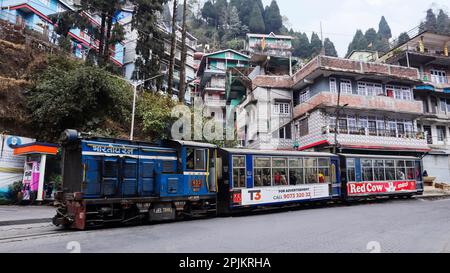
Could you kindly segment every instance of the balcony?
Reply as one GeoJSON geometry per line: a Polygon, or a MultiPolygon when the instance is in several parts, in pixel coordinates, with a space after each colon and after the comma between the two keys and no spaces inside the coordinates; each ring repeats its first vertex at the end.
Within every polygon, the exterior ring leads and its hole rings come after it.
{"type": "MultiPolygon", "coordinates": [[[[373,96],[373,97],[357,95],[351,95],[341,94],[340,105],[349,105],[345,108],[350,109],[372,111],[370,112],[376,111],[411,114],[415,116],[420,116],[423,112],[423,105],[421,101],[409,100],[400,100],[385,96],[373,96]]],[[[298,105],[294,109],[294,118],[299,117],[312,110],[322,108],[336,108],[338,95],[339,94],[327,92],[321,92],[306,102],[298,105]]]]}
{"type": "Polygon", "coordinates": [[[205,98],[205,102],[204,100],[205,106],[210,107],[226,107],[226,100],[212,99],[205,98]]]}
{"type": "Polygon", "coordinates": [[[443,89],[444,88],[450,88],[450,77],[448,76],[443,76],[435,75],[428,73],[421,73],[421,79],[422,79],[424,83],[430,84],[436,87],[437,88],[443,89]]]}
{"type": "MultiPolygon", "coordinates": [[[[419,151],[421,152],[429,150],[427,138],[425,132],[415,131],[402,131],[385,129],[348,127],[339,127],[338,132],[337,139],[340,146],[345,149],[383,150],[410,151],[419,151]]],[[[335,143],[335,126],[324,126],[322,129],[322,139],[332,145],[335,143]]]]}
{"type": "Polygon", "coordinates": [[[352,74],[355,76],[362,76],[369,79],[398,82],[398,81],[416,84],[420,82],[420,77],[418,69],[414,68],[376,63],[364,62],[347,59],[324,56],[317,56],[294,74],[293,79],[295,89],[303,88],[309,82],[322,75],[327,73],[324,72],[352,74]]]}

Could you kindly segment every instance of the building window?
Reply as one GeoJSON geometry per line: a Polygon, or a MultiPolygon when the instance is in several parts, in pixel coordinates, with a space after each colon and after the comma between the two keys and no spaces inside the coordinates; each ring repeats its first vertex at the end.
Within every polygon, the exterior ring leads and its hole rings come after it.
{"type": "Polygon", "coordinates": [[[274,114],[281,115],[289,115],[290,113],[290,104],[288,103],[275,103],[274,107],[273,105],[273,110],[274,114]]]}
{"type": "Polygon", "coordinates": [[[352,88],[352,84],[350,80],[341,80],[340,88],[342,93],[347,94],[352,94],[353,92],[352,88]]]}
{"type": "Polygon", "coordinates": [[[329,79],[330,87],[330,92],[335,93],[339,92],[338,91],[337,88],[337,83],[336,78],[331,78],[329,79]]]}
{"type": "Polygon", "coordinates": [[[446,137],[446,127],[442,126],[436,126],[437,131],[438,141],[445,141],[446,137]]]}
{"type": "Polygon", "coordinates": [[[233,156],[233,188],[246,188],[246,169],[245,156],[233,156]]]}
{"type": "MultiPolygon", "coordinates": [[[[300,120],[299,123],[299,136],[302,137],[307,136],[309,134],[309,130],[308,119],[306,118],[307,119],[300,120]]],[[[333,125],[334,127],[334,124],[333,125]]]]}
{"type": "Polygon", "coordinates": [[[397,86],[387,85],[386,88],[386,92],[387,96],[392,97],[399,100],[413,100],[413,96],[412,93],[411,88],[407,87],[397,86]]]}
{"type": "Polygon", "coordinates": [[[291,128],[291,126],[289,125],[286,126],[279,129],[279,139],[292,139],[291,128]]]}
{"type": "Polygon", "coordinates": [[[299,104],[301,104],[307,102],[310,98],[310,90],[308,87],[307,89],[302,91],[301,93],[300,91],[299,98],[299,104]]]}
{"type": "Polygon", "coordinates": [[[431,81],[435,83],[448,83],[448,80],[446,76],[446,72],[442,70],[430,70],[431,77],[431,81]]]}
{"type": "Polygon", "coordinates": [[[383,89],[381,84],[372,83],[364,82],[358,82],[358,93],[359,95],[370,96],[375,96],[384,95],[383,89]]]}

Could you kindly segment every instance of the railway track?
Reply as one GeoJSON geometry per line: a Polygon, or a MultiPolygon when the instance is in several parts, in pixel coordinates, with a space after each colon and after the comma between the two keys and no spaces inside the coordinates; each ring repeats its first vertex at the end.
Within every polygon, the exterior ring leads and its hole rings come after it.
{"type": "Polygon", "coordinates": [[[67,235],[73,232],[69,231],[60,230],[58,231],[54,231],[38,232],[34,233],[24,234],[11,235],[3,237],[0,237],[0,243],[4,243],[20,241],[43,238],[50,237],[54,237],[66,235],[67,235]]]}

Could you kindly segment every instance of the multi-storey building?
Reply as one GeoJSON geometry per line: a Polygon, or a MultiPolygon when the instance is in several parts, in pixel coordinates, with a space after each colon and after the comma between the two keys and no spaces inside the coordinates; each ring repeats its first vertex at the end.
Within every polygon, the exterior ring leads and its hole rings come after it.
{"type": "MultiPolygon", "coordinates": [[[[54,32],[55,25],[49,16],[67,11],[74,11],[73,1],[55,0],[0,0],[0,20],[4,20],[16,25],[41,33],[48,41],[57,44],[58,42],[58,35],[54,32]]],[[[98,48],[97,40],[93,39],[93,35],[87,30],[82,31],[77,28],[73,28],[69,33],[72,44],[72,51],[74,55],[80,58],[85,58],[88,54],[89,50],[94,50],[98,48]]],[[[111,47],[111,61],[121,67],[123,64],[124,43],[118,43],[111,47]]],[[[84,13],[82,14],[91,21],[93,27],[100,27],[100,17],[84,13]]]]}
{"type": "Polygon", "coordinates": [[[227,72],[233,69],[247,68],[249,65],[249,57],[239,52],[230,49],[219,51],[204,55],[201,60],[197,73],[200,80],[199,85],[199,95],[202,97],[210,115],[212,115],[223,122],[226,113],[226,109],[227,102],[226,98],[227,72]]]}
{"type": "Polygon", "coordinates": [[[417,68],[420,74],[421,83],[415,85],[414,90],[415,99],[422,103],[423,107],[423,111],[417,121],[418,129],[424,131],[427,137],[428,145],[431,150],[424,158],[424,167],[430,176],[436,177],[438,182],[450,182],[450,76],[450,58],[449,54],[450,36],[425,31],[417,34],[408,41],[398,46],[383,56],[380,57],[379,62],[417,68]]]}
{"type": "Polygon", "coordinates": [[[293,96],[294,100],[293,129],[299,150],[306,150],[333,151],[336,145],[340,152],[358,153],[407,154],[420,154],[428,151],[426,136],[419,129],[417,123],[422,114],[422,103],[413,99],[413,87],[419,83],[419,71],[413,68],[322,56],[318,56],[308,63],[293,76],[293,96]]]}

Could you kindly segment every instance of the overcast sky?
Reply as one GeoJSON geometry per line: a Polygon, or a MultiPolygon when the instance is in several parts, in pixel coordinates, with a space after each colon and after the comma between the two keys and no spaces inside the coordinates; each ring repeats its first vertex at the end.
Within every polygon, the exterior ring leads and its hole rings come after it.
{"type": "MultiPolygon", "coordinates": [[[[356,29],[361,29],[365,32],[368,28],[372,27],[378,30],[378,24],[382,15],[385,16],[392,30],[394,37],[398,36],[401,32],[409,30],[419,25],[420,21],[425,18],[426,10],[431,7],[435,9],[441,8],[448,12],[450,4],[449,0],[342,0],[276,0],[283,15],[288,17],[291,27],[295,30],[305,32],[310,36],[312,31],[320,32],[320,21],[322,21],[324,37],[328,37],[334,42],[340,56],[343,57],[347,52],[348,45],[352,39],[356,29]]],[[[263,0],[264,5],[269,5],[272,0],[263,0]]]]}

